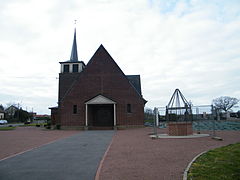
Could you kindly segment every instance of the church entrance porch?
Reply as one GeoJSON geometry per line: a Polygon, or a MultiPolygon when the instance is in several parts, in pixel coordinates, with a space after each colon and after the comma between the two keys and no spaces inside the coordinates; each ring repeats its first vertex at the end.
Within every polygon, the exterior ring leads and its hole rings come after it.
{"type": "Polygon", "coordinates": [[[114,129],[112,128],[116,126],[116,102],[112,101],[112,100],[101,95],[99,95],[95,97],[86,102],[85,104],[86,116],[85,114],[86,119],[85,126],[89,129],[110,129],[108,128],[114,129]]]}
{"type": "Polygon", "coordinates": [[[94,104],[92,105],[88,105],[88,124],[89,126],[106,127],[112,127],[114,124],[114,105],[112,104],[94,104]]]}

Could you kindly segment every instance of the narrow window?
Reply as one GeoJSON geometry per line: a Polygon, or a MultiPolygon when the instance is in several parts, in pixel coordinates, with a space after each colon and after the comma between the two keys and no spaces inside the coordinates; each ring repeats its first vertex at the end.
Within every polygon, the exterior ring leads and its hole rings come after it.
{"type": "Polygon", "coordinates": [[[77,114],[77,105],[73,105],[73,114],[77,114]]]}
{"type": "Polygon", "coordinates": [[[73,64],[73,72],[78,72],[78,69],[79,65],[77,64],[73,64]]]}
{"type": "Polygon", "coordinates": [[[127,113],[132,113],[131,104],[127,104],[127,113]]]}
{"type": "Polygon", "coordinates": [[[64,70],[63,71],[64,73],[68,73],[69,71],[69,65],[64,65],[64,70]]]}

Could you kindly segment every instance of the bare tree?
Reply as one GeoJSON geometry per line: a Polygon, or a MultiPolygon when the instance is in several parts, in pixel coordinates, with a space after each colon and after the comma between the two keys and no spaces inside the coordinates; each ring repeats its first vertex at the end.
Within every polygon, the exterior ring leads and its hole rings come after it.
{"type": "Polygon", "coordinates": [[[145,108],[144,111],[144,119],[148,121],[149,120],[153,120],[154,116],[153,110],[150,108],[145,108]]]}
{"type": "Polygon", "coordinates": [[[239,100],[239,99],[227,96],[221,96],[221,97],[214,99],[213,98],[213,102],[212,100],[214,106],[221,111],[225,111],[226,112],[228,111],[237,104],[238,104],[239,100]]]}

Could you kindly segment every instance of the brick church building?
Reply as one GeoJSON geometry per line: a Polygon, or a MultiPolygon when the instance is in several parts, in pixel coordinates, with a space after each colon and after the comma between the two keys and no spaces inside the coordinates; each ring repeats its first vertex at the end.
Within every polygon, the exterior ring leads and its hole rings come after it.
{"type": "Polygon", "coordinates": [[[61,67],[61,71],[59,74],[59,82],[58,107],[51,107],[52,125],[61,125],[61,128],[78,128],[82,129],[99,128],[119,128],[143,126],[144,122],[144,106],[147,101],[142,97],[140,75],[125,75],[118,65],[102,45],[99,47],[86,66],[83,61],[79,61],[78,58],[76,38],[76,31],[75,29],[71,56],[69,61],[60,62],[61,67]]]}

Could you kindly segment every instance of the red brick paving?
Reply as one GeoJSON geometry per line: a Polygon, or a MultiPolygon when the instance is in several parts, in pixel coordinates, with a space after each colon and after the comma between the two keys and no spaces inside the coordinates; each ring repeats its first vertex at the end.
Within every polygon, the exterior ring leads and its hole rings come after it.
{"type": "MultiPolygon", "coordinates": [[[[144,128],[140,129],[119,130],[114,137],[113,142],[102,165],[99,176],[101,180],[157,180],[175,180],[182,179],[183,173],[189,162],[198,154],[204,151],[229,144],[233,143],[240,142],[240,131],[225,131],[217,132],[217,136],[223,137],[223,141],[214,140],[209,137],[186,139],[159,139],[153,140],[149,138],[148,133],[152,132],[152,128],[144,128]]],[[[160,130],[159,133],[164,133],[164,130],[160,130]]]]}
{"type": "Polygon", "coordinates": [[[4,158],[8,157],[21,152],[26,151],[33,148],[38,147],[44,144],[63,138],[73,135],[80,132],[81,131],[65,130],[47,130],[42,128],[32,127],[18,127],[14,130],[6,131],[0,131],[0,160],[4,158]]]}

